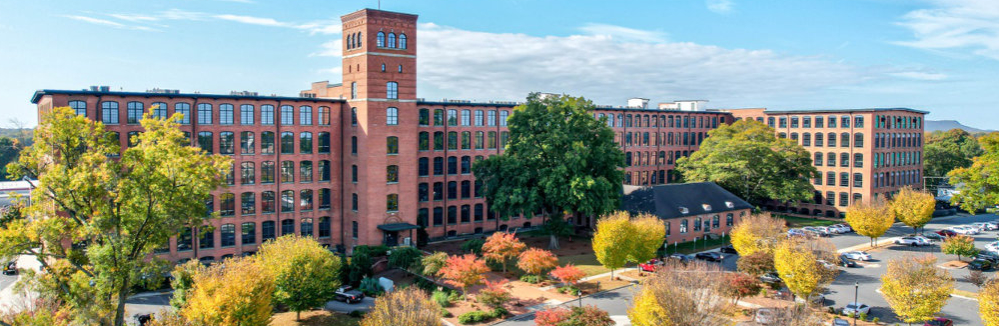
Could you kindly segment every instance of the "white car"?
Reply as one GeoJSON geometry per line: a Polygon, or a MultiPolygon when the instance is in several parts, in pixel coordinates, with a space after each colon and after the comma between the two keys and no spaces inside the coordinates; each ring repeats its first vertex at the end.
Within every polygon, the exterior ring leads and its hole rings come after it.
{"type": "Polygon", "coordinates": [[[976,228],[967,226],[957,226],[948,228],[956,233],[964,235],[974,235],[979,234],[979,232],[976,228]]]}
{"type": "Polygon", "coordinates": [[[857,315],[862,314],[869,314],[871,307],[865,304],[856,302],[851,302],[846,305],[842,311],[843,315],[849,315],[852,313],[857,315]]]}
{"type": "Polygon", "coordinates": [[[836,265],[824,260],[817,260],[818,263],[821,264],[824,268],[832,270],[835,269],[837,269],[837,265],[836,265]]]}
{"type": "Polygon", "coordinates": [[[995,222],[978,222],[976,223],[972,223],[971,226],[976,228],[981,231],[983,231],[996,230],[998,228],[995,222]]]}
{"type": "Polygon", "coordinates": [[[918,237],[914,237],[906,236],[908,237],[903,237],[895,240],[894,243],[899,245],[920,246],[929,245],[929,240],[924,238],[918,237]]]}
{"type": "Polygon", "coordinates": [[[872,259],[871,255],[865,252],[861,251],[849,251],[851,252],[846,252],[842,254],[844,256],[849,259],[855,260],[866,261],[872,259]]]}
{"type": "Polygon", "coordinates": [[[915,236],[913,237],[921,242],[921,245],[932,245],[933,243],[934,242],[930,239],[920,235],[921,236],[915,236]]]}
{"type": "Polygon", "coordinates": [[[995,241],[995,242],[990,243],[985,246],[986,251],[994,252],[999,253],[999,241],[995,241]]]}
{"type": "Polygon", "coordinates": [[[832,226],[836,228],[841,231],[839,232],[841,233],[848,233],[852,231],[852,230],[848,225],[844,224],[837,224],[832,226]]]}

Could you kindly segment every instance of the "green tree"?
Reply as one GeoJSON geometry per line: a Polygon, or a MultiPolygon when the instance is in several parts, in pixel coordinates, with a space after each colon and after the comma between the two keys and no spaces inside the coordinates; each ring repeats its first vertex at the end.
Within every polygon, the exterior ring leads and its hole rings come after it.
{"type": "Polygon", "coordinates": [[[292,311],[296,311],[296,320],[299,320],[300,312],[315,307],[320,306],[333,299],[335,290],[340,286],[339,274],[341,262],[338,257],[311,238],[306,238],[293,235],[287,235],[264,243],[256,255],[257,261],[273,275],[276,290],[274,294],[277,303],[287,306],[292,311]]]}
{"type": "Polygon", "coordinates": [[[970,257],[975,255],[978,253],[978,249],[974,245],[974,238],[964,235],[956,235],[947,238],[940,244],[941,252],[958,256],[958,260],[960,261],[962,256],[970,257]]]}
{"type": "MultiPolygon", "coordinates": [[[[537,93],[531,93],[526,104],[518,106],[508,122],[510,136],[504,152],[476,163],[473,168],[476,178],[483,182],[484,194],[491,209],[499,213],[501,220],[520,213],[532,214],[538,211],[548,214],[550,219],[562,219],[566,214],[596,216],[613,211],[619,206],[623,176],[624,154],[614,140],[614,133],[604,120],[596,120],[591,113],[595,106],[586,99],[564,95],[544,97],[537,93]]],[[[552,233],[553,242],[557,245],[557,236],[552,233]]]]}
{"type": "Polygon", "coordinates": [[[935,131],[926,135],[925,139],[925,143],[923,151],[925,176],[936,177],[946,176],[949,172],[958,168],[966,168],[971,166],[973,158],[982,154],[983,151],[977,139],[966,131],[959,129],[953,129],[948,131],[935,131]]]}
{"type": "Polygon", "coordinates": [[[930,254],[923,257],[902,258],[889,261],[886,273],[881,277],[882,285],[880,291],[892,309],[901,320],[907,323],[922,322],[931,318],[942,309],[954,288],[954,280],[950,273],[935,266],[937,259],[930,254]]]}
{"type": "Polygon", "coordinates": [[[983,154],[972,159],[970,167],[959,167],[949,172],[950,184],[955,185],[959,192],[954,194],[951,199],[952,203],[959,204],[961,208],[970,212],[974,212],[999,203],[999,181],[994,176],[999,174],[999,132],[994,132],[980,138],[979,141],[984,150],[983,154]]]}
{"type": "MultiPolygon", "coordinates": [[[[22,149],[21,143],[16,139],[8,137],[0,137],[0,167],[5,166],[10,163],[16,161],[22,149]]],[[[0,170],[0,181],[12,180],[8,175],[7,171],[3,170],[0,170]]]]}
{"type": "Polygon", "coordinates": [[[699,150],[695,151],[689,156],[677,160],[677,168],[687,182],[714,182],[736,195],[754,204],[759,204],[770,199],[782,201],[804,201],[812,199],[813,190],[810,179],[816,177],[818,172],[812,165],[812,159],[809,152],[793,140],[775,137],[775,130],[756,120],[744,119],[730,125],[722,124],[716,129],[709,131],[699,150]]]}
{"type": "Polygon", "coordinates": [[[12,222],[0,229],[0,256],[11,257],[18,255],[36,256],[46,269],[54,266],[53,272],[38,276],[51,280],[53,295],[68,299],[78,299],[94,303],[88,307],[79,304],[75,318],[90,318],[82,310],[95,309],[100,311],[93,320],[81,321],[85,324],[94,323],[124,325],[125,301],[140,273],[155,273],[145,261],[152,252],[185,227],[203,225],[209,192],[223,186],[224,176],[230,169],[231,159],[222,156],[208,155],[190,143],[179,129],[176,115],[168,119],[157,119],[147,113],[140,122],[145,131],[136,136],[135,145],[120,152],[117,138],[110,137],[102,124],[77,115],[67,107],[61,107],[43,115],[34,136],[34,144],[22,152],[17,162],[7,165],[7,171],[15,180],[24,177],[38,178],[26,215],[34,218],[12,222]]]}
{"type": "Polygon", "coordinates": [[[389,265],[393,267],[403,269],[409,271],[420,267],[420,261],[423,256],[422,251],[413,247],[400,247],[392,250],[389,256],[389,265]]]}

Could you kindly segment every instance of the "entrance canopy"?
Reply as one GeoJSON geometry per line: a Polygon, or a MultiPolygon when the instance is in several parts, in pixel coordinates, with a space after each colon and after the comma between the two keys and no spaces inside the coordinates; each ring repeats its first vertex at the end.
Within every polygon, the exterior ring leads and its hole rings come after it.
{"type": "Polygon", "coordinates": [[[418,229],[419,227],[415,225],[408,223],[392,223],[388,224],[383,224],[378,226],[377,228],[383,231],[388,232],[396,232],[408,230],[418,229]]]}

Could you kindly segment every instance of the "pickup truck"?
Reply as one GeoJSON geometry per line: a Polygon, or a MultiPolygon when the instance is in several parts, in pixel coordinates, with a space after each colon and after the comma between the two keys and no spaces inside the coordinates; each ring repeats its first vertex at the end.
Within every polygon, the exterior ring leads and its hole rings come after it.
{"type": "Polygon", "coordinates": [[[364,296],[362,292],[355,290],[350,286],[342,286],[336,290],[335,295],[335,300],[345,302],[349,304],[359,303],[363,300],[364,296]]]}

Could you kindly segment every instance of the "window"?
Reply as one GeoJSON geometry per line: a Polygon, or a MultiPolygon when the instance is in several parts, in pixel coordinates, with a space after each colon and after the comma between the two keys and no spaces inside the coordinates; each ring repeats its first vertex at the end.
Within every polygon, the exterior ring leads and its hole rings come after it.
{"type": "Polygon", "coordinates": [[[246,215],[251,215],[255,213],[255,194],[252,192],[243,192],[240,197],[241,207],[241,214],[246,215]]]}
{"type": "Polygon", "coordinates": [[[294,154],[294,134],[291,132],[281,132],[281,154],[294,154]]]}
{"type": "Polygon", "coordinates": [[[330,217],[321,217],[319,222],[318,235],[319,238],[327,238],[331,236],[331,221],[330,217]]]}
{"type": "Polygon", "coordinates": [[[357,138],[356,136],[352,136],[351,139],[351,154],[356,155],[357,153],[357,138]]]}
{"type": "Polygon", "coordinates": [[[864,117],[859,115],[858,115],[854,117],[854,127],[856,128],[860,128],[864,127],[864,117]]]}
{"type": "Polygon", "coordinates": [[[483,149],[484,147],[484,132],[480,131],[476,131],[475,133],[474,144],[474,148],[477,149],[483,149]]]}
{"type": "Polygon", "coordinates": [[[293,161],[281,161],[281,170],[280,183],[294,183],[295,175],[295,167],[293,161]]]}
{"type": "Polygon", "coordinates": [[[448,133],[447,146],[449,150],[457,150],[458,148],[458,136],[457,132],[452,131],[448,133]]]}
{"type": "Polygon", "coordinates": [[[407,47],[407,38],[406,34],[401,34],[399,35],[398,44],[398,48],[401,49],[406,49],[407,47]]]}
{"type": "Polygon", "coordinates": [[[312,182],[313,176],[313,161],[301,161],[299,164],[299,172],[300,182],[312,182]]]}
{"type": "Polygon", "coordinates": [[[444,158],[442,157],[434,157],[434,175],[443,175],[444,173],[444,158]]]}
{"type": "Polygon", "coordinates": [[[143,107],[143,103],[139,102],[129,102],[127,105],[127,124],[138,124],[142,117],[144,109],[143,107]]]}
{"type": "Polygon", "coordinates": [[[849,154],[847,153],[841,153],[840,156],[840,166],[843,167],[848,167],[849,165],[849,154]]]}
{"type": "MultiPolygon", "coordinates": [[[[87,116],[86,107],[86,102],[82,101],[70,101],[69,104],[70,108],[78,115],[86,117],[87,116]]],[[[164,117],[165,115],[165,108],[164,106],[163,111],[164,117]]]]}
{"type": "Polygon", "coordinates": [[[457,207],[455,206],[449,206],[447,209],[447,224],[452,225],[457,223],[457,207]]]}
{"type": "Polygon", "coordinates": [[[854,156],[854,167],[860,168],[858,167],[863,167],[863,154],[861,153],[855,153],[854,156]]]}
{"type": "Polygon", "coordinates": [[[220,227],[221,247],[230,247],[235,246],[235,228],[234,224],[225,224],[220,227]]]}
{"type": "Polygon", "coordinates": [[[802,127],[805,128],[811,128],[811,117],[807,117],[807,116],[802,118],[802,127]]]}
{"type": "Polygon", "coordinates": [[[388,38],[387,47],[390,48],[395,48],[396,46],[396,37],[394,33],[390,33],[388,34],[388,38]]]}
{"type": "Polygon", "coordinates": [[[836,134],[834,133],[828,133],[828,137],[827,142],[828,147],[836,147],[836,134]]]}
{"type": "Polygon", "coordinates": [[[249,104],[244,104],[240,106],[240,125],[254,125],[254,106],[249,104]]]}
{"type": "Polygon", "coordinates": [[[235,209],[235,198],[234,194],[230,193],[224,193],[220,195],[221,208],[219,212],[221,216],[233,216],[235,209]]]}
{"type": "Polygon", "coordinates": [[[841,141],[840,146],[843,147],[848,148],[850,145],[850,134],[848,133],[843,133],[840,135],[840,139],[841,141]]]}
{"type": "Polygon", "coordinates": [[[280,117],[281,125],[289,126],[294,124],[294,107],[289,105],[285,105],[281,107],[280,117]]]}
{"type": "Polygon", "coordinates": [[[386,208],[387,212],[394,212],[398,211],[398,194],[388,194],[386,197],[386,208]]]}
{"type": "Polygon", "coordinates": [[[119,107],[117,102],[102,102],[102,122],[105,124],[119,124],[119,107]]]}
{"type": "Polygon", "coordinates": [[[330,174],[331,176],[330,170],[331,166],[329,160],[320,160],[318,164],[319,176],[319,181],[330,181],[330,174]]]}
{"type": "Polygon", "coordinates": [[[448,126],[457,126],[458,124],[458,117],[457,110],[447,110],[447,122],[448,126]]]}
{"type": "Polygon", "coordinates": [[[253,162],[241,162],[240,165],[240,178],[241,184],[246,185],[251,185],[255,183],[255,167],[253,162]]]}
{"type": "Polygon", "coordinates": [[[822,133],[815,133],[815,141],[814,145],[817,147],[822,147],[824,143],[824,134],[822,133]]]}
{"type": "Polygon", "coordinates": [[[822,166],[823,164],[823,155],[821,152],[818,152],[814,153],[814,165],[817,166],[822,166]]]}
{"type": "Polygon", "coordinates": [[[276,237],[275,230],[276,232],[275,225],[275,221],[265,221],[261,223],[261,227],[262,241],[266,241],[270,239],[274,239],[276,237]]]}
{"type": "Polygon", "coordinates": [[[313,190],[309,189],[304,189],[300,191],[299,206],[300,211],[311,211],[313,208],[313,190]]]}
{"type": "Polygon", "coordinates": [[[505,111],[500,111],[499,114],[500,114],[499,119],[500,126],[507,126],[507,122],[509,115],[509,111],[507,111],[503,110],[505,111]]]}
{"type": "Polygon", "coordinates": [[[234,133],[232,132],[225,131],[219,133],[220,139],[220,154],[234,154],[234,133]]]}
{"type": "Polygon", "coordinates": [[[860,173],[854,173],[853,187],[857,187],[858,188],[862,187],[863,181],[863,175],[860,173]]]}
{"type": "Polygon", "coordinates": [[[399,171],[398,166],[396,165],[388,165],[387,168],[386,177],[387,183],[398,183],[399,171]]]}
{"type": "Polygon", "coordinates": [[[394,154],[398,154],[399,147],[398,142],[398,137],[394,136],[390,136],[386,138],[387,150],[387,154],[393,155],[394,154]]]}
{"type": "Polygon", "coordinates": [[[811,146],[811,134],[809,133],[803,133],[802,136],[802,145],[805,146],[811,146]]]}
{"type": "Polygon", "coordinates": [[[265,131],[261,133],[261,154],[274,154],[275,148],[275,141],[274,137],[275,137],[274,133],[269,131],[265,131]]]}
{"type": "Polygon", "coordinates": [[[848,187],[849,185],[849,173],[843,172],[841,173],[840,174],[840,182],[839,186],[844,187],[848,187]]]}
{"type": "Polygon", "coordinates": [[[471,149],[471,132],[467,131],[463,131],[461,134],[461,149],[471,149]]]}
{"type": "Polygon", "coordinates": [[[300,135],[300,139],[299,144],[300,149],[299,153],[306,154],[312,153],[313,148],[312,133],[310,132],[301,132],[300,135]]]}
{"type": "Polygon", "coordinates": [[[495,110],[491,110],[487,112],[487,122],[488,126],[496,126],[496,112],[495,110]]]}
{"type": "Polygon", "coordinates": [[[301,220],[300,225],[300,235],[303,237],[312,237],[313,235],[313,219],[311,218],[305,218],[301,220]]]}
{"type": "Polygon", "coordinates": [[[246,222],[241,224],[241,245],[248,245],[255,244],[255,223],[251,222],[246,222]]]}
{"type": "Polygon", "coordinates": [[[836,177],[834,172],[827,172],[826,175],[826,184],[831,186],[834,185],[835,185],[836,177]]]}
{"type": "Polygon", "coordinates": [[[839,206],[843,206],[844,207],[849,205],[849,201],[848,194],[844,192],[841,192],[839,195],[839,206]]]}
{"type": "Polygon", "coordinates": [[[680,228],[679,233],[683,234],[688,232],[688,221],[687,219],[683,219],[680,223],[680,228]]]}
{"type": "Polygon", "coordinates": [[[400,63],[400,65],[398,65],[398,73],[402,73],[403,71],[403,67],[400,63]]]}
{"type": "MultiPolygon", "coordinates": [[[[351,208],[353,211],[357,211],[358,209],[358,200],[359,202],[358,195],[355,193],[353,193],[352,196],[351,208]]],[[[355,238],[356,236],[356,231],[355,232],[355,238]]],[[[356,230],[356,226],[355,225],[355,230],[356,230]]]]}
{"type": "Polygon", "coordinates": [[[209,154],[213,153],[213,147],[212,132],[203,131],[198,133],[198,144],[200,148],[209,154]]]}
{"type": "Polygon", "coordinates": [[[357,84],[356,82],[352,82],[351,85],[351,99],[356,99],[357,97],[358,92],[357,88],[357,84]]]}
{"type": "Polygon", "coordinates": [[[275,165],[273,161],[265,161],[261,163],[261,184],[269,184],[275,182],[275,165]]]}
{"type": "Polygon", "coordinates": [[[863,134],[861,133],[855,133],[854,136],[854,147],[859,148],[863,148],[864,141],[863,140],[863,134]]]}
{"type": "Polygon", "coordinates": [[[212,124],[213,108],[211,104],[203,103],[198,105],[198,125],[208,125],[212,124]]]}
{"type": "Polygon", "coordinates": [[[281,220],[281,234],[282,236],[292,234],[294,234],[294,220],[290,219],[283,219],[285,220],[281,220]]]}
{"type": "Polygon", "coordinates": [[[379,47],[384,47],[385,45],[385,33],[383,32],[378,32],[376,36],[376,46],[379,47]]]}
{"type": "Polygon", "coordinates": [[[399,83],[392,81],[386,83],[386,98],[389,99],[398,99],[398,84],[399,83]]]}
{"type": "Polygon", "coordinates": [[[270,105],[261,105],[261,125],[274,125],[274,106],[270,105]]]}
{"type": "Polygon", "coordinates": [[[475,122],[475,126],[483,126],[484,124],[484,120],[483,111],[481,110],[476,110],[475,113],[475,119],[474,117],[475,122]]]}
{"type": "Polygon", "coordinates": [[[232,104],[219,104],[220,112],[220,125],[232,125],[234,118],[234,108],[232,104]]]}
{"type": "Polygon", "coordinates": [[[202,235],[199,241],[199,249],[209,249],[214,248],[214,231],[206,228],[201,228],[197,231],[202,235]]]}
{"type": "Polygon", "coordinates": [[[299,115],[300,125],[312,125],[312,107],[310,106],[300,106],[299,111],[299,115]]]}
{"type": "Polygon", "coordinates": [[[471,182],[467,180],[463,181],[461,181],[460,188],[460,196],[462,199],[466,199],[471,197],[471,182]]]}
{"type": "Polygon", "coordinates": [[[798,128],[799,124],[798,125],[799,119],[798,117],[792,117],[791,120],[791,128],[798,128]]]}
{"type": "Polygon", "coordinates": [[[496,132],[492,131],[491,131],[487,133],[487,147],[490,149],[495,149],[497,145],[496,142],[496,132]]]}
{"type": "Polygon", "coordinates": [[[184,228],[183,232],[177,235],[177,251],[188,251],[192,249],[192,244],[193,240],[192,237],[192,232],[191,228],[184,228]]]}
{"type": "Polygon", "coordinates": [[[420,109],[419,108],[418,123],[421,126],[428,126],[430,123],[430,114],[428,109],[424,108],[420,109]]]}
{"type": "Polygon", "coordinates": [[[836,117],[834,116],[829,116],[828,119],[828,127],[831,128],[836,128],[836,117]]]}
{"type": "Polygon", "coordinates": [[[418,176],[423,177],[429,176],[429,159],[425,157],[422,157],[418,159],[418,176]]]}
{"type": "Polygon", "coordinates": [[[394,107],[390,107],[386,109],[386,125],[397,125],[398,123],[398,109],[394,107]]]}
{"type": "Polygon", "coordinates": [[[462,156],[461,159],[461,173],[464,174],[470,174],[471,172],[471,157],[469,156],[462,156]]]}
{"type": "Polygon", "coordinates": [[[444,110],[442,109],[435,109],[434,112],[434,126],[444,126],[444,110]]]}
{"type": "Polygon", "coordinates": [[[435,201],[439,201],[444,199],[444,187],[442,182],[435,182],[433,185],[433,200],[435,201]]]}
{"type": "Polygon", "coordinates": [[[849,128],[850,124],[850,117],[848,116],[842,116],[841,118],[841,122],[840,127],[843,128],[849,128]]]}
{"type": "Polygon", "coordinates": [[[294,195],[294,190],[285,190],[281,192],[281,212],[294,212],[294,202],[295,204],[294,195]]]}

